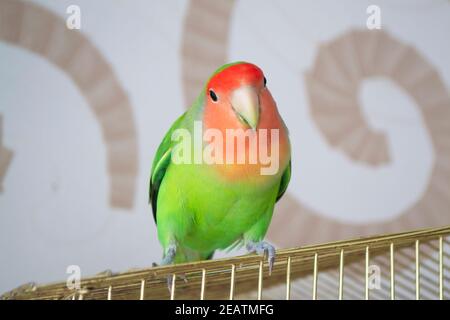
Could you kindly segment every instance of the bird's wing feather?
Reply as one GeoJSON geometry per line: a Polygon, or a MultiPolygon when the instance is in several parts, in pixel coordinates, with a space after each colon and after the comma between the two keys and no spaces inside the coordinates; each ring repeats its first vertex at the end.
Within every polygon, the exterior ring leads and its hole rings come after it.
{"type": "Polygon", "coordinates": [[[277,202],[283,196],[287,188],[290,181],[291,175],[291,160],[289,160],[289,163],[282,176],[278,193],[276,200],[277,202]]]}
{"type": "Polygon", "coordinates": [[[169,130],[164,137],[161,143],[158,148],[152,166],[150,179],[149,196],[149,202],[151,203],[155,224],[157,221],[156,217],[157,207],[157,200],[159,188],[164,177],[165,173],[167,169],[170,164],[171,160],[172,143],[171,138],[173,131],[180,127],[180,125],[185,118],[186,112],[178,118],[173,124],[169,130]]]}

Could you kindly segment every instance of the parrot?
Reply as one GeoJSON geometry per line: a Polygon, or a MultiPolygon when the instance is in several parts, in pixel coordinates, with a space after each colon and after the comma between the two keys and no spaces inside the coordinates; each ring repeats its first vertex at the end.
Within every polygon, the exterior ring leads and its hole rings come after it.
{"type": "MultiPolygon", "coordinates": [[[[174,122],[164,137],[157,150],[151,167],[149,193],[149,198],[157,231],[157,236],[163,250],[161,265],[165,265],[211,259],[216,251],[245,246],[249,253],[256,253],[268,258],[269,270],[271,274],[275,258],[275,247],[264,239],[272,218],[275,204],[285,193],[291,177],[291,149],[288,130],[278,111],[277,106],[267,86],[267,80],[262,70],[253,63],[239,61],[226,64],[216,70],[209,78],[191,107],[174,122]],[[180,142],[176,137],[178,132],[189,133],[191,137],[195,135],[196,123],[200,124],[204,133],[209,129],[226,137],[229,130],[240,136],[247,134],[243,150],[245,159],[258,156],[258,150],[275,145],[278,151],[277,155],[278,168],[272,174],[261,174],[261,169],[267,164],[260,160],[255,162],[223,161],[218,160],[213,163],[194,160],[196,148],[204,148],[209,143],[205,138],[201,140],[201,145],[189,145],[185,148],[186,158],[192,161],[174,162],[174,156],[180,142]],[[270,136],[264,141],[261,134],[274,129],[278,130],[277,140],[270,136]],[[257,148],[251,148],[251,141],[259,143],[257,148]]],[[[237,150],[237,138],[228,146],[219,147],[210,154],[217,155],[237,150]]],[[[236,160],[234,155],[229,159],[236,160]]]]}

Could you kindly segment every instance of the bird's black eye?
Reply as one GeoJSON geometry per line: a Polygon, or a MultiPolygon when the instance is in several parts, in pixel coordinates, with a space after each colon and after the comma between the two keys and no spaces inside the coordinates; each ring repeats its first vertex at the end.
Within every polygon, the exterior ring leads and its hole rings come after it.
{"type": "Polygon", "coordinates": [[[264,87],[266,87],[267,81],[266,77],[264,77],[264,87]]]}
{"type": "Polygon", "coordinates": [[[218,100],[218,98],[216,94],[213,90],[209,90],[209,92],[211,99],[215,102],[219,101],[218,100]]]}

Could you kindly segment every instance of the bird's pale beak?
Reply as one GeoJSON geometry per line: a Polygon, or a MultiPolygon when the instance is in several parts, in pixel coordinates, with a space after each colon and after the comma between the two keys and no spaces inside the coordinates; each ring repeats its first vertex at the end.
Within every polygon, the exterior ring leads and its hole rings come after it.
{"type": "Polygon", "coordinates": [[[238,117],[240,121],[247,125],[254,130],[257,128],[259,122],[260,104],[258,95],[254,87],[249,86],[245,86],[237,89],[233,92],[231,98],[231,102],[232,106],[238,117]]]}

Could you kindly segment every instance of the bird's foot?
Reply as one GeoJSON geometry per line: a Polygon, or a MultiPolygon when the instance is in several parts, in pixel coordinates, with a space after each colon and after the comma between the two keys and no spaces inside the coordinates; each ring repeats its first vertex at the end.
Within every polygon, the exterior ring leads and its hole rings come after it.
{"type": "Polygon", "coordinates": [[[264,256],[267,254],[269,266],[269,275],[271,275],[276,254],[274,246],[269,243],[264,241],[256,242],[254,242],[250,241],[246,243],[246,247],[249,252],[256,252],[256,253],[264,256]]]}
{"type": "MultiPolygon", "coordinates": [[[[166,251],[161,263],[160,262],[160,266],[173,264],[176,252],[176,245],[169,245],[166,251]]],[[[167,278],[167,283],[168,289],[171,294],[172,291],[172,287],[173,281],[177,278],[172,275],[168,275],[167,278]]],[[[184,280],[187,284],[187,278],[185,274],[178,274],[177,276],[184,280]]],[[[154,262],[153,261],[152,266],[157,268],[158,264],[154,262]]]]}
{"type": "Polygon", "coordinates": [[[174,274],[172,274],[167,276],[167,286],[170,294],[172,294],[172,285],[174,280],[175,282],[177,277],[178,277],[184,280],[185,284],[186,283],[188,282],[187,278],[185,274],[177,274],[174,278],[174,274]]]}

